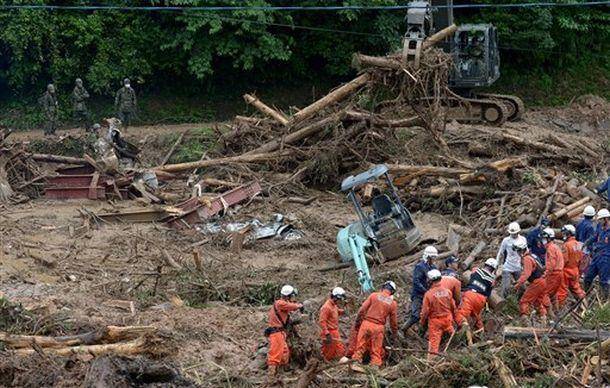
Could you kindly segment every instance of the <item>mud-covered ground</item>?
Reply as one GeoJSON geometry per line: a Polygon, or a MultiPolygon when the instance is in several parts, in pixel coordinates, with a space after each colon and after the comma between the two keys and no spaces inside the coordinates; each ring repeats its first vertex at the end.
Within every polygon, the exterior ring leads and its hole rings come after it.
{"type": "MultiPolygon", "coordinates": [[[[308,314],[300,328],[303,348],[290,372],[284,374],[289,387],[301,372],[299,365],[318,343],[315,312],[331,288],[341,284],[351,295],[348,316],[355,313],[360,296],[354,269],[321,272],[317,270],[338,263],[334,237],[339,229],[355,220],[355,214],[343,195],[334,191],[308,189],[302,196],[316,198],[310,205],[303,205],[261,196],[246,206],[233,208],[221,221],[246,221],[256,218],[267,222],[278,212],[303,233],[303,238],[289,241],[270,239],[246,243],[241,254],[233,253],[223,238],[204,235],[194,230],[177,231],[160,224],[115,224],[90,222],[83,214],[83,210],[94,213],[143,206],[139,201],[108,202],[84,200],[52,201],[41,198],[14,205],[0,205],[0,290],[9,301],[22,304],[43,322],[35,328],[37,334],[73,334],[106,325],[155,325],[172,338],[167,353],[155,357],[172,365],[189,383],[204,386],[257,386],[263,383],[266,372],[259,367],[263,352],[256,352],[266,342],[263,335],[268,307],[281,284],[290,283],[298,288],[300,300],[310,300],[308,314]],[[167,265],[163,253],[165,249],[184,269],[178,270],[167,265]],[[117,300],[135,302],[135,312],[115,306],[117,300]],[[199,251],[203,264],[203,271],[196,271],[192,251],[199,251]]],[[[591,99],[564,109],[543,109],[528,113],[525,122],[506,124],[554,127],[561,131],[576,130],[592,134],[605,133],[610,123],[609,104],[591,99]]],[[[427,242],[444,242],[449,224],[460,219],[455,215],[415,212],[414,217],[427,242]]],[[[390,278],[399,283],[399,300],[402,320],[409,302],[403,261],[396,260],[372,268],[377,283],[390,278]]],[[[72,369],[71,379],[23,380],[24,376],[0,383],[9,386],[79,386],[86,376],[89,360],[76,360],[79,369],[72,369]]],[[[125,131],[128,138],[141,144],[150,144],[155,138],[180,131],[201,127],[208,124],[130,128],[125,131]]],[[[21,368],[19,358],[10,357],[15,376],[32,371],[26,359],[21,368]]],[[[26,141],[43,137],[39,132],[15,133],[11,141],[26,141]]],[[[168,149],[144,150],[149,155],[163,156],[168,149]]],[[[411,347],[422,350],[425,346],[414,337],[411,347]]],[[[327,379],[323,386],[340,386],[339,380],[327,379]]],[[[496,247],[491,243],[482,256],[494,254],[496,247]]],[[[350,321],[346,318],[342,324],[343,333],[348,333],[350,321]]],[[[59,135],[78,134],[79,129],[60,131],[59,135]]],[[[67,363],[59,363],[56,368],[70,369],[67,363]]],[[[42,369],[38,373],[48,375],[49,371],[42,369]]],[[[476,242],[468,242],[464,247],[470,247],[476,242]]]]}

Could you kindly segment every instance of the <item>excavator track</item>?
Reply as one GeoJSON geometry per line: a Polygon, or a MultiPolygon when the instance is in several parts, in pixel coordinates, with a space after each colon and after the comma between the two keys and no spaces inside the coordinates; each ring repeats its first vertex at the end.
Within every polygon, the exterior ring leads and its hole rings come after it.
{"type": "Polygon", "coordinates": [[[495,100],[499,100],[505,103],[509,110],[509,115],[506,121],[516,121],[521,119],[525,111],[525,107],[524,103],[522,99],[516,96],[512,95],[495,94],[485,93],[476,94],[478,98],[482,98],[495,100]]]}
{"type": "MultiPolygon", "coordinates": [[[[458,97],[449,97],[443,101],[443,106],[446,110],[448,120],[456,120],[463,123],[482,123],[490,125],[499,126],[506,122],[510,111],[508,106],[504,101],[497,99],[485,99],[458,97]]],[[[429,100],[428,98],[423,100],[429,100]]]]}

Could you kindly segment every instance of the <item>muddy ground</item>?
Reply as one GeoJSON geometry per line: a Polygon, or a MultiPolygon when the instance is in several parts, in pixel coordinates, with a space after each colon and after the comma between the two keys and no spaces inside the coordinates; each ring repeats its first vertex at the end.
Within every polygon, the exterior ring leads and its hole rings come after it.
{"type": "MultiPolygon", "coordinates": [[[[352,296],[347,315],[355,313],[360,295],[356,277],[352,269],[323,272],[317,270],[339,262],[334,237],[340,228],[356,219],[349,202],[337,190],[339,181],[335,188],[306,190],[302,196],[316,198],[310,205],[295,204],[276,198],[261,196],[246,206],[233,208],[221,221],[245,221],[255,218],[265,221],[280,213],[304,234],[303,238],[291,241],[272,239],[247,243],[241,253],[232,253],[223,238],[205,236],[196,231],[177,231],[158,224],[97,224],[86,221],[82,214],[83,209],[94,213],[125,208],[145,206],[138,201],[107,202],[84,200],[53,201],[42,198],[19,204],[0,206],[0,290],[9,301],[22,305],[34,314],[30,333],[56,335],[77,333],[106,325],[156,325],[171,339],[163,352],[145,356],[168,365],[184,377],[179,381],[150,383],[159,385],[240,386],[260,386],[265,380],[265,371],[259,368],[260,355],[256,358],[257,351],[265,342],[263,335],[268,307],[281,284],[290,283],[298,287],[300,300],[310,300],[309,316],[300,329],[303,344],[290,371],[284,373],[289,387],[300,374],[306,358],[318,346],[315,311],[331,288],[341,284],[352,296]],[[180,271],[167,266],[163,256],[164,249],[184,268],[180,271]],[[135,312],[113,306],[115,300],[134,301],[135,312]],[[193,250],[201,253],[204,272],[195,271],[193,250]]],[[[562,109],[541,109],[527,113],[524,125],[542,125],[562,131],[576,130],[606,137],[610,124],[610,111],[606,102],[600,114],[599,101],[588,99],[562,109]]],[[[54,372],[32,369],[30,363],[50,363],[44,359],[22,359],[10,357],[13,379],[0,380],[5,386],[86,386],[92,359],[55,360],[54,372]]],[[[427,242],[444,241],[449,224],[459,219],[458,215],[416,211],[413,215],[427,242]]],[[[408,290],[403,272],[404,263],[398,260],[372,268],[376,283],[392,278],[398,282],[402,321],[408,306],[408,290]]],[[[156,137],[209,125],[197,123],[177,126],[142,127],[126,129],[127,138],[142,144],[150,143],[156,137]]],[[[26,141],[43,137],[39,132],[16,133],[11,141],[26,141]]],[[[322,386],[347,386],[353,383],[324,377],[319,381],[322,386]]],[[[150,158],[162,158],[167,149],[145,150],[150,158]]],[[[127,379],[120,384],[145,386],[148,382],[127,379]]],[[[496,247],[491,240],[482,257],[494,254],[496,247]]],[[[411,337],[412,348],[422,350],[425,345],[411,337]]],[[[350,322],[345,318],[341,328],[347,334],[350,322]]],[[[496,322],[492,312],[487,312],[488,320],[496,322]]],[[[464,341],[458,340],[452,348],[460,348],[464,341]]],[[[492,329],[485,339],[495,339],[492,329]]],[[[59,132],[77,134],[79,129],[59,132]]],[[[484,383],[496,386],[489,377],[484,383]]]]}

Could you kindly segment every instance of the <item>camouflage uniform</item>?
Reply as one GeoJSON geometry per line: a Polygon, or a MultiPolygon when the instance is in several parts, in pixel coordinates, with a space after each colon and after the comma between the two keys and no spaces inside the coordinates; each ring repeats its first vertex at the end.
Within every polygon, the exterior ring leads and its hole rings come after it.
{"type": "Polygon", "coordinates": [[[76,79],[76,84],[73,90],[72,96],[73,110],[73,116],[74,120],[78,123],[84,123],[85,129],[89,129],[91,125],[91,119],[86,105],[86,101],[90,96],[86,89],[84,87],[81,79],[76,79]]]}
{"type": "Polygon", "coordinates": [[[53,85],[49,84],[45,93],[39,100],[43,110],[45,117],[45,121],[44,134],[49,135],[54,134],[58,126],[58,104],[57,97],[55,93],[55,89],[53,85]]]}
{"type": "Polygon", "coordinates": [[[127,128],[131,123],[137,107],[137,102],[135,92],[130,85],[129,79],[125,79],[123,87],[117,91],[115,99],[115,104],[118,109],[118,115],[123,125],[123,128],[127,128]]]}

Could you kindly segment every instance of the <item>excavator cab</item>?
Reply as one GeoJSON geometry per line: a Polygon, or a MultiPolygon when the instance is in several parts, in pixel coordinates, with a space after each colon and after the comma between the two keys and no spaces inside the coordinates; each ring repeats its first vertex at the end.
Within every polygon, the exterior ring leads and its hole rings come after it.
{"type": "Polygon", "coordinates": [[[477,87],[484,87],[492,85],[500,76],[500,64],[499,51],[497,45],[497,30],[492,24],[467,24],[459,26],[450,43],[452,53],[454,60],[453,70],[450,79],[450,85],[455,88],[460,89],[471,89],[477,87]]]}
{"type": "Polygon", "coordinates": [[[372,291],[372,279],[369,272],[367,260],[375,259],[382,261],[398,258],[412,251],[417,245],[421,237],[421,232],[416,226],[410,213],[403,204],[388,174],[388,168],[384,165],[377,165],[369,170],[354,176],[347,177],[342,183],[341,189],[353,204],[359,220],[347,226],[339,231],[337,237],[337,246],[341,258],[343,262],[354,261],[363,291],[368,292],[372,291]],[[371,198],[370,209],[365,208],[360,193],[365,185],[376,181],[383,178],[386,187],[383,191],[379,191],[371,198]]]}

